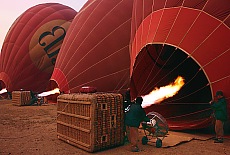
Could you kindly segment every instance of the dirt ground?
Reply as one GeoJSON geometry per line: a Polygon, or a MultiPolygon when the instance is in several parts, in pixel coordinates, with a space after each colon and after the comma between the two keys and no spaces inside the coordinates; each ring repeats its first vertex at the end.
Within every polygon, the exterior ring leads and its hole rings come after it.
{"type": "MultiPolygon", "coordinates": [[[[148,155],[152,154],[157,155],[184,155],[182,154],[190,155],[219,155],[230,154],[230,140],[227,135],[223,144],[219,144],[213,143],[213,140],[211,140],[211,134],[207,132],[206,137],[210,136],[204,140],[191,140],[186,142],[182,142],[175,145],[176,146],[157,148],[152,145],[142,145],[140,142],[139,146],[142,152],[134,153],[130,152],[130,148],[129,144],[124,145],[114,148],[94,153],[89,153],[69,144],[62,141],[57,138],[56,123],[57,110],[55,104],[51,104],[40,106],[16,106],[12,105],[11,100],[0,100],[0,155],[17,155],[21,154],[26,155],[86,155],[90,154],[105,155],[120,155],[135,154],[148,155]]],[[[201,133],[195,132],[192,134],[199,134],[201,133]]]]}

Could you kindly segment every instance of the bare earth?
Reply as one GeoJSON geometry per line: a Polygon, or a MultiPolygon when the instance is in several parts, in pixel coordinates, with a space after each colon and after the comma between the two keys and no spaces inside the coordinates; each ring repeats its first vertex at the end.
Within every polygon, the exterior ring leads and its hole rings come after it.
{"type": "Polygon", "coordinates": [[[163,140],[163,144],[168,144],[170,139],[173,140],[178,141],[172,145],[164,146],[161,148],[157,148],[153,145],[142,145],[140,141],[139,147],[143,151],[136,153],[130,152],[130,148],[129,144],[114,148],[94,153],[89,153],[62,141],[57,138],[56,127],[56,120],[57,112],[55,104],[50,104],[42,106],[16,106],[12,105],[11,100],[0,100],[0,155],[10,155],[8,154],[17,155],[21,154],[26,155],[86,155],[90,154],[105,155],[120,155],[135,154],[148,155],[152,154],[157,155],[203,155],[219,155],[230,154],[230,139],[226,137],[224,143],[220,144],[213,143],[213,140],[211,140],[212,135],[209,133],[205,134],[196,132],[191,135],[195,137],[203,134],[203,138],[196,138],[192,140],[186,140],[189,136],[185,134],[181,136],[180,132],[172,132],[163,140]],[[183,139],[179,141],[179,137],[183,139]]]}

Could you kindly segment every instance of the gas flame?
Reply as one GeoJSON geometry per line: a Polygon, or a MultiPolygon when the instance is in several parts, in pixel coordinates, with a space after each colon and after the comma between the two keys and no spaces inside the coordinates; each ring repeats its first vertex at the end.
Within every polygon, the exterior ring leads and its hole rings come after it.
{"type": "Polygon", "coordinates": [[[168,98],[173,96],[178,93],[178,92],[182,87],[184,85],[184,81],[183,77],[179,76],[178,76],[176,80],[172,83],[166,86],[165,86],[158,88],[157,87],[152,91],[149,94],[142,96],[143,100],[142,105],[143,108],[145,108],[152,105],[152,104],[156,104],[168,98]]]}
{"type": "Polygon", "coordinates": [[[60,94],[59,88],[56,88],[50,91],[44,92],[37,95],[41,97],[47,96],[58,93],[60,94]]]}
{"type": "Polygon", "coordinates": [[[5,88],[1,90],[0,93],[1,94],[8,92],[7,91],[7,89],[5,88]]]}

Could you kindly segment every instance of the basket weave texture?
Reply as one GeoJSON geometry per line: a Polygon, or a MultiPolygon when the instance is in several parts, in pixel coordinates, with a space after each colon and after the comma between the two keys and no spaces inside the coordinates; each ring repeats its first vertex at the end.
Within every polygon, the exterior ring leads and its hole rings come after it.
{"type": "Polygon", "coordinates": [[[57,134],[58,138],[64,141],[80,148],[84,150],[89,152],[93,152],[117,146],[122,145],[124,141],[124,135],[123,128],[124,130],[123,98],[121,94],[109,93],[90,93],[84,94],[81,93],[77,94],[67,94],[59,95],[57,101],[57,134]]]}
{"type": "Polygon", "coordinates": [[[30,91],[13,91],[12,94],[12,103],[13,105],[22,106],[29,105],[31,100],[31,95],[30,91]]]}

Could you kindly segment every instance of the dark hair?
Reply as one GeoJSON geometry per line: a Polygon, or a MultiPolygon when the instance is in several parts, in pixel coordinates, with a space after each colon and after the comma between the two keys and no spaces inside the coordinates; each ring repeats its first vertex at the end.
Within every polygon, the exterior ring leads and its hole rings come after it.
{"type": "Polygon", "coordinates": [[[217,91],[216,94],[216,96],[220,95],[223,96],[223,92],[221,91],[217,91]]]}
{"type": "Polygon", "coordinates": [[[137,103],[141,104],[143,100],[143,98],[141,97],[137,97],[136,99],[136,103],[137,103]]]}
{"type": "Polygon", "coordinates": [[[127,90],[126,93],[126,95],[130,95],[130,90],[127,90]]]}

